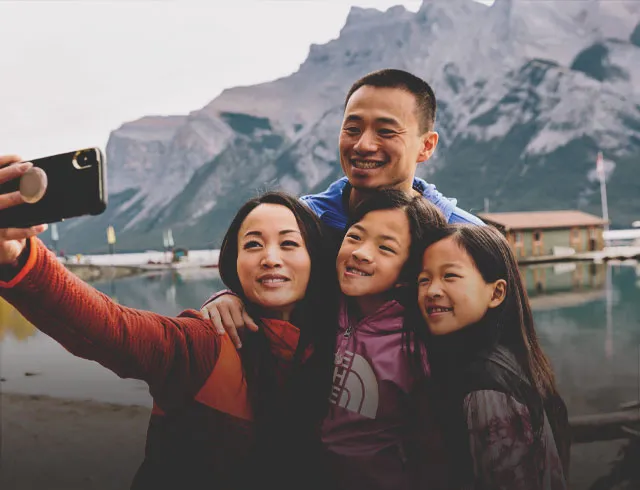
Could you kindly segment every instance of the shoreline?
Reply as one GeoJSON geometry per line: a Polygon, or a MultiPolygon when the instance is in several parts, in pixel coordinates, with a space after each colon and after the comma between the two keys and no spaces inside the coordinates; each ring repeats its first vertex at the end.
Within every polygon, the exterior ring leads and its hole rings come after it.
{"type": "MultiPolygon", "coordinates": [[[[146,435],[151,409],[140,405],[126,405],[88,400],[15,393],[0,393],[0,487],[15,490],[45,489],[50,490],[118,490],[129,488],[135,474],[143,459],[146,435]]],[[[595,480],[609,473],[611,465],[623,444],[621,440],[572,445],[571,489],[587,490],[595,480]]]]}
{"type": "Polygon", "coordinates": [[[69,271],[73,273],[85,282],[93,282],[103,280],[112,280],[142,274],[149,271],[141,267],[121,265],[111,265],[107,266],[90,264],[76,264],[63,262],[63,264],[69,271]]]}
{"type": "Polygon", "coordinates": [[[151,410],[146,407],[121,405],[85,400],[54,398],[49,396],[1,393],[0,398],[0,470],[0,487],[15,490],[31,490],[40,488],[50,490],[118,490],[129,488],[136,471],[143,459],[147,427],[151,410]]]}

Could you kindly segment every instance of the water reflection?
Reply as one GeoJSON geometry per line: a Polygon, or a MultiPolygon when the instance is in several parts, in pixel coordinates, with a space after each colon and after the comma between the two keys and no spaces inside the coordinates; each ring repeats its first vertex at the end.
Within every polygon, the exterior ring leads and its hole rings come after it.
{"type": "Polygon", "coordinates": [[[22,341],[34,335],[37,331],[35,327],[27,320],[14,308],[8,303],[4,299],[0,298],[0,342],[2,342],[6,336],[10,336],[17,340],[22,341]]]}
{"type": "Polygon", "coordinates": [[[607,265],[582,262],[573,262],[571,263],[561,263],[551,266],[547,265],[522,267],[521,271],[530,299],[532,310],[543,310],[576,306],[605,298],[607,286],[607,265]]]}
{"type": "MultiPolygon", "coordinates": [[[[541,342],[554,367],[560,391],[565,399],[571,416],[619,410],[619,404],[639,398],[638,387],[640,328],[640,303],[637,299],[640,286],[640,267],[585,263],[568,263],[551,266],[523,267],[521,271],[529,294],[541,342]]],[[[47,336],[40,333],[4,301],[0,300],[0,338],[2,342],[1,375],[7,380],[2,383],[3,391],[47,394],[60,397],[87,398],[120,403],[151,404],[146,384],[132,380],[123,380],[93,362],[74,357],[47,336]],[[25,377],[27,371],[41,372],[39,376],[25,377]]],[[[210,294],[224,287],[215,268],[156,273],[148,275],[94,283],[95,287],[124,305],[153,311],[167,315],[174,315],[187,308],[198,309],[210,294]]],[[[638,457],[640,449],[638,442],[615,441],[611,442],[576,445],[572,450],[572,489],[615,488],[613,482],[634,477],[626,465],[631,457],[638,457]],[[599,486],[592,486],[597,479],[599,486]]]]}

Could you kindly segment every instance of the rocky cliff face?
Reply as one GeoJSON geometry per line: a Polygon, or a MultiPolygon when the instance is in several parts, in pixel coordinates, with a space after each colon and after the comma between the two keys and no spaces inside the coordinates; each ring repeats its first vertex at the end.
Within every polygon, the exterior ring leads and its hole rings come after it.
{"type": "Polygon", "coordinates": [[[269,83],[227,90],[205,107],[186,116],[146,117],[126,124],[112,133],[107,147],[110,199],[108,211],[102,216],[73,220],[62,228],[66,248],[93,251],[104,249],[104,228],[113,223],[118,234],[118,246],[123,249],[161,248],[162,229],[173,228],[177,244],[192,247],[217,246],[237,206],[261,190],[279,188],[298,194],[319,190],[342,173],[337,161],[337,139],[345,94],[351,83],[365,73],[385,67],[405,68],[427,79],[435,88],[439,105],[437,127],[442,139],[434,158],[419,168],[419,174],[434,182],[444,194],[457,197],[460,206],[478,212],[488,197],[492,211],[535,209],[578,208],[598,213],[600,204],[594,173],[597,150],[603,150],[607,163],[610,215],[615,225],[626,226],[640,215],[637,163],[640,146],[640,3],[597,0],[578,2],[522,2],[515,0],[497,0],[491,8],[468,0],[444,2],[426,0],[416,14],[397,6],[386,11],[353,8],[337,40],[310,47],[309,56],[296,73],[269,83]]]}

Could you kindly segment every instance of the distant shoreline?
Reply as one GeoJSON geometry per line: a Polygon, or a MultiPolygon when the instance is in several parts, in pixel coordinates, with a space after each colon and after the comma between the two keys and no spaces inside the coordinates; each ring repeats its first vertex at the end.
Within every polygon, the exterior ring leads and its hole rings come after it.
{"type": "Polygon", "coordinates": [[[63,263],[65,267],[84,281],[90,282],[102,280],[110,280],[142,274],[149,271],[140,267],[125,265],[105,265],[85,264],[63,263]]]}

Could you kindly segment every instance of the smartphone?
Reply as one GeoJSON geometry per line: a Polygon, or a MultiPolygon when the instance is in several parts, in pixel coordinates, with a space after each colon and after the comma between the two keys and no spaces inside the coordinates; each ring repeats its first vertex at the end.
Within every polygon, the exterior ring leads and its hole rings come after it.
{"type": "MultiPolygon", "coordinates": [[[[106,160],[100,148],[88,148],[66,153],[30,160],[34,166],[45,172],[47,182],[46,191],[38,201],[32,204],[26,203],[0,210],[0,228],[24,228],[40,224],[59,222],[69,218],[87,215],[98,215],[105,211],[107,204],[106,181],[106,160]]],[[[20,177],[16,179],[0,184],[0,194],[20,190],[20,177]]]]}

